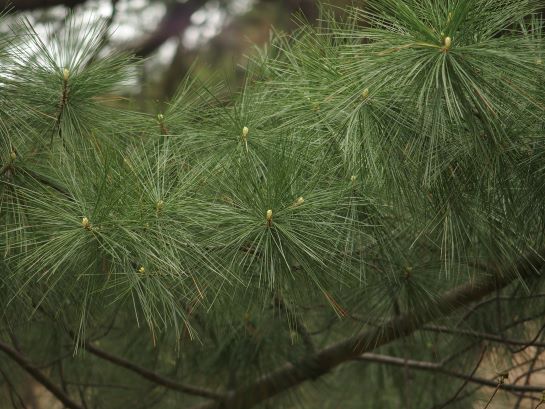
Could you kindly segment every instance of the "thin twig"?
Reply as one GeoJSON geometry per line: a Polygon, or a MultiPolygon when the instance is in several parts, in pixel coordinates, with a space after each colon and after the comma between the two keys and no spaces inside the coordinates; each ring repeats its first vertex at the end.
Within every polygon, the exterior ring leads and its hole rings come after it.
{"type": "Polygon", "coordinates": [[[516,382],[521,379],[526,377],[529,373],[532,374],[543,371],[545,370],[545,366],[542,366],[538,367],[534,367],[526,372],[520,375],[515,378],[514,382],[516,382]]]}
{"type": "Polygon", "coordinates": [[[472,371],[455,393],[454,395],[440,406],[436,409],[443,409],[450,404],[456,401],[458,397],[463,390],[471,381],[483,360],[486,349],[486,345],[481,349],[481,353],[477,362],[472,371]]]}
{"type": "MultiPolygon", "coordinates": [[[[530,379],[534,369],[536,363],[541,351],[538,347],[536,350],[532,359],[525,377],[524,385],[529,385],[530,383],[530,379]]],[[[524,396],[519,396],[516,402],[514,409],[519,409],[523,399],[524,399],[524,396]]],[[[520,378],[518,378],[513,382],[515,382],[520,378]]]]}
{"type": "Polygon", "coordinates": [[[545,329],[545,323],[544,323],[537,332],[533,338],[524,345],[521,347],[512,351],[513,353],[517,353],[522,351],[528,347],[531,346],[540,346],[538,342],[536,342],[537,340],[545,329]]]}
{"type": "Polygon", "coordinates": [[[491,303],[496,301],[498,299],[502,301],[518,301],[528,299],[545,298],[545,293],[539,293],[537,294],[532,294],[524,296],[517,297],[507,296],[489,298],[478,303],[465,313],[460,320],[460,322],[464,322],[474,313],[481,308],[486,306],[491,303]]]}
{"type": "MultiPolygon", "coordinates": [[[[536,342],[537,336],[532,340],[528,341],[522,340],[516,340],[502,337],[492,334],[480,332],[469,330],[458,329],[441,326],[423,326],[421,330],[436,332],[453,334],[460,335],[465,335],[475,337],[480,339],[504,344],[521,346],[525,349],[531,346],[538,347],[545,347],[545,342],[536,342]]],[[[543,327],[539,332],[538,335],[543,331],[543,327]]]]}
{"type": "MultiPolygon", "coordinates": [[[[497,387],[499,383],[492,380],[473,376],[458,372],[445,368],[441,365],[433,362],[411,360],[395,357],[371,353],[366,353],[353,359],[359,361],[366,361],[392,365],[401,366],[407,366],[416,369],[444,374],[444,375],[461,379],[467,380],[472,383],[479,384],[488,387],[497,387]]],[[[500,385],[502,390],[517,392],[526,392],[537,393],[544,390],[545,386],[520,385],[504,383],[500,385]]]]}
{"type": "Polygon", "coordinates": [[[502,381],[499,381],[497,384],[496,388],[495,388],[493,393],[487,403],[483,409],[487,409],[495,396],[502,385],[502,381]]]}

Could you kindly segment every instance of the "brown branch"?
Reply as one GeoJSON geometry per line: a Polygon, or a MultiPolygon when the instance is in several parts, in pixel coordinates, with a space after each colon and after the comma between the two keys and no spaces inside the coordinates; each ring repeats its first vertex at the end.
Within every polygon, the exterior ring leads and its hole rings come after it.
{"type": "Polygon", "coordinates": [[[117,6],[119,0],[110,0],[111,11],[109,16],[105,19],[102,33],[101,38],[97,46],[89,60],[88,59],[87,65],[91,65],[97,60],[100,53],[105,47],[108,43],[110,39],[110,29],[116,17],[118,9],[117,6]]]}
{"type": "Polygon", "coordinates": [[[147,57],[155,51],[169,39],[176,36],[180,36],[191,24],[191,15],[205,4],[208,0],[189,0],[183,3],[177,2],[172,2],[169,6],[163,18],[153,32],[144,38],[127,46],[126,49],[131,52],[140,57],[147,57]]]}
{"type": "Polygon", "coordinates": [[[88,0],[0,0],[0,11],[6,9],[10,12],[26,11],[45,8],[62,5],[69,8],[71,8],[84,3],[88,0]]]}
{"type": "Polygon", "coordinates": [[[0,342],[0,349],[14,361],[24,370],[32,376],[35,380],[41,384],[50,392],[66,407],[70,409],[83,409],[80,405],[72,400],[58,387],[54,384],[40,371],[20,353],[8,345],[1,341],[0,342]]]}
{"type": "MultiPolygon", "coordinates": [[[[503,270],[493,275],[461,285],[447,292],[443,295],[427,303],[424,308],[398,316],[372,330],[364,332],[320,350],[312,356],[306,357],[294,363],[287,363],[272,372],[261,377],[253,383],[231,392],[221,406],[222,409],[247,409],[278,394],[298,385],[308,380],[315,379],[327,373],[337,366],[381,346],[402,338],[411,334],[430,321],[448,315],[458,308],[469,305],[492,293],[499,288],[504,288],[518,279],[530,277],[538,272],[544,265],[543,255],[537,253],[523,258],[510,269],[503,270]],[[314,369],[311,373],[308,368],[314,369]]],[[[209,409],[218,407],[217,402],[198,406],[202,409],[209,409]]]]}
{"type": "MultiPolygon", "coordinates": [[[[179,2],[171,2],[163,18],[154,31],[148,36],[127,46],[127,50],[134,52],[137,56],[146,57],[152,53],[169,39],[175,36],[181,35],[191,24],[190,18],[192,14],[205,4],[208,0],[189,0],[183,3],[179,2]]],[[[61,5],[70,8],[86,3],[87,0],[0,0],[0,11],[5,9],[11,12],[17,12],[48,8],[61,5]]]]}
{"type": "Polygon", "coordinates": [[[187,394],[215,400],[223,400],[223,395],[206,389],[191,385],[183,384],[174,381],[147,369],[139,366],[130,361],[102,350],[89,343],[85,343],[83,346],[88,352],[115,365],[122,367],[131,371],[143,378],[154,383],[162,386],[168,389],[179,391],[187,394]]]}

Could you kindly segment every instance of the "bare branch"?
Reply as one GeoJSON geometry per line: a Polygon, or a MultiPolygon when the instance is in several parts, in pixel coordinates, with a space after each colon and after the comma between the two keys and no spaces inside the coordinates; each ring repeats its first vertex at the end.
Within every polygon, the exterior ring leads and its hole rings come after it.
{"type": "MultiPolygon", "coordinates": [[[[522,346],[521,350],[531,346],[538,347],[545,347],[545,343],[536,341],[537,336],[533,339],[529,341],[521,340],[517,340],[506,338],[493,334],[486,333],[469,330],[458,329],[441,326],[423,326],[421,330],[443,333],[462,335],[466,335],[484,340],[511,345],[522,346]]],[[[538,335],[544,330],[543,326],[538,333],[538,335]]]]}
{"type": "MultiPolygon", "coordinates": [[[[529,385],[532,374],[533,374],[536,363],[541,353],[541,349],[540,348],[536,348],[534,355],[530,362],[530,364],[527,371],[526,370],[524,385],[529,385]]],[[[523,395],[519,396],[516,402],[514,409],[520,409],[520,407],[522,403],[524,397],[522,396],[523,395]]],[[[521,375],[515,379],[515,382],[520,379],[521,375]]]]}
{"type": "Polygon", "coordinates": [[[0,10],[8,9],[11,12],[27,11],[52,7],[62,5],[66,7],[71,8],[84,3],[88,0],[0,0],[0,10]]]}
{"type": "Polygon", "coordinates": [[[176,36],[180,36],[191,24],[191,15],[205,4],[208,0],[189,0],[183,3],[177,2],[172,2],[169,6],[164,16],[158,25],[152,33],[144,38],[126,46],[127,50],[131,51],[137,56],[142,57],[146,57],[155,51],[169,39],[176,36]]]}
{"type": "MultiPolygon", "coordinates": [[[[443,367],[439,364],[431,362],[410,360],[390,356],[371,353],[366,353],[354,359],[354,360],[373,362],[391,365],[402,366],[407,366],[411,368],[439,373],[464,380],[473,383],[489,387],[496,388],[498,387],[498,380],[491,380],[453,371],[443,367]]],[[[520,392],[530,392],[535,393],[542,392],[545,388],[545,386],[538,386],[524,385],[508,384],[502,383],[499,388],[509,391],[520,392]]]]}
{"type": "Polygon", "coordinates": [[[102,350],[94,346],[90,343],[85,343],[83,346],[87,351],[100,358],[110,362],[115,365],[122,367],[131,371],[143,378],[154,383],[165,387],[172,390],[176,390],[187,394],[215,400],[223,400],[223,395],[214,392],[206,389],[195,386],[179,383],[160,375],[145,368],[139,366],[125,359],[102,350]]]}

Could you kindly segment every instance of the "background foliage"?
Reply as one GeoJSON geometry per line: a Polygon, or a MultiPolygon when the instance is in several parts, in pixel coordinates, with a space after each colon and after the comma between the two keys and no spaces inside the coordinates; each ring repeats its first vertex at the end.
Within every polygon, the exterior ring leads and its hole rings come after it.
{"type": "Polygon", "coordinates": [[[228,408],[249,407],[263,399],[265,407],[431,407],[483,405],[500,387],[494,372],[510,371],[495,404],[513,394],[508,407],[534,407],[541,402],[540,385],[529,377],[538,370],[543,343],[543,225],[544,83],[542,2],[505,0],[376,0],[338,12],[325,6],[316,25],[301,23],[292,35],[275,32],[269,45],[247,60],[241,89],[190,72],[168,103],[140,113],[125,95],[137,82],[143,63],[130,53],[102,47],[109,26],[73,14],[46,40],[24,19],[13,23],[1,42],[0,150],[1,158],[0,217],[2,221],[0,287],[3,395],[1,407],[39,407],[27,373],[38,370],[59,388],[60,394],[82,408],[213,406],[216,400],[228,408]],[[256,402],[231,400],[221,394],[246,388],[286,364],[297,372],[285,382],[316,381],[281,395],[262,389],[256,402]],[[376,343],[329,374],[321,352],[357,333],[376,330],[376,343]],[[487,291],[443,303],[444,297],[483,281],[487,291]],[[32,364],[30,370],[13,358],[20,355],[32,364]],[[492,387],[481,394],[472,385],[492,387]],[[420,372],[423,363],[437,365],[420,372]],[[461,379],[444,382],[454,373],[461,379]]]}

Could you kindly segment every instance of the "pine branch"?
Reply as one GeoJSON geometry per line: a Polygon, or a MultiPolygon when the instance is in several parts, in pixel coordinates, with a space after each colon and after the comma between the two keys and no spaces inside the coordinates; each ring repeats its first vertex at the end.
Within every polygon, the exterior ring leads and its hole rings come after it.
{"type": "Polygon", "coordinates": [[[0,349],[14,361],[24,370],[29,374],[38,382],[41,384],[50,392],[66,407],[70,409],[84,409],[80,405],[75,402],[58,387],[54,384],[40,371],[20,353],[0,340],[0,349]]]}
{"type": "MultiPolygon", "coordinates": [[[[358,358],[362,354],[407,336],[419,329],[426,323],[438,318],[446,316],[455,310],[479,300],[499,289],[504,288],[518,279],[527,278],[538,272],[544,265],[543,253],[539,254],[535,253],[528,257],[524,257],[510,269],[506,269],[479,281],[470,282],[453,289],[432,301],[428,302],[425,308],[398,316],[374,329],[324,348],[311,357],[302,359],[295,363],[287,363],[270,373],[263,376],[255,382],[249,385],[233,391],[223,403],[222,409],[248,409],[257,404],[308,380],[315,379],[327,373],[339,365],[358,358]],[[313,373],[301,368],[314,368],[313,373]]],[[[217,407],[217,403],[198,406],[199,409],[209,409],[217,407]]]]}

